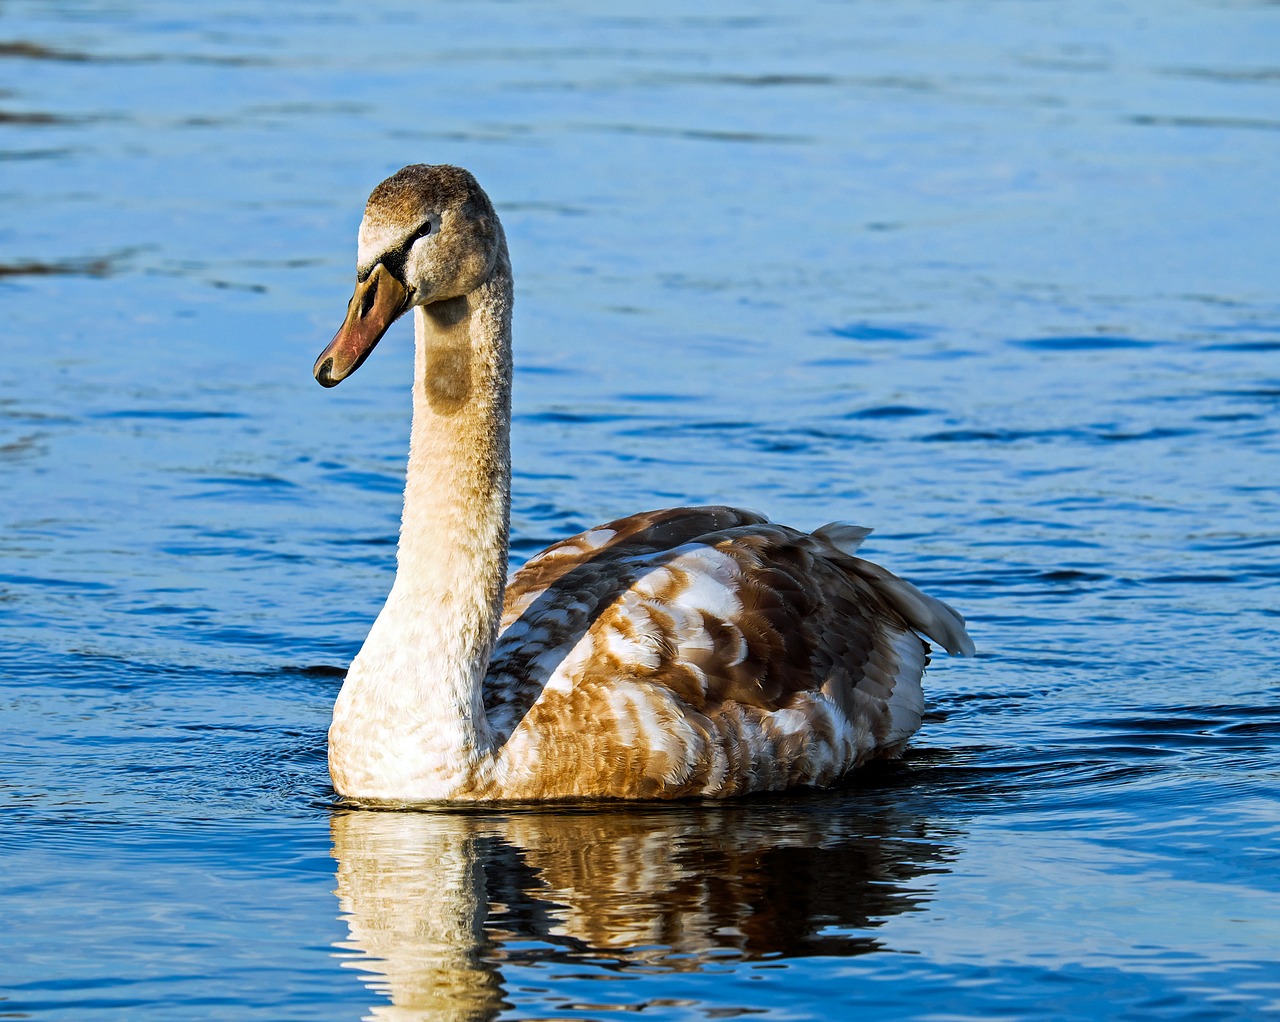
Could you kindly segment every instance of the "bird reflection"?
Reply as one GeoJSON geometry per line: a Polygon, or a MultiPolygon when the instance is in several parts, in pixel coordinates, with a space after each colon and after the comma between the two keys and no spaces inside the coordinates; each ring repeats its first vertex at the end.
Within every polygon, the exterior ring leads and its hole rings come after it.
{"type": "Polygon", "coordinates": [[[331,825],[340,907],[349,931],[347,964],[360,970],[367,985],[390,1002],[373,1006],[368,1018],[449,1022],[494,1019],[505,1007],[502,967],[576,963],[618,970],[697,971],[714,962],[811,955],[852,956],[882,948],[874,932],[889,916],[920,909],[929,897],[922,877],[947,870],[953,837],[892,809],[853,815],[848,804],[829,797],[726,806],[434,813],[335,811],[331,825]]]}

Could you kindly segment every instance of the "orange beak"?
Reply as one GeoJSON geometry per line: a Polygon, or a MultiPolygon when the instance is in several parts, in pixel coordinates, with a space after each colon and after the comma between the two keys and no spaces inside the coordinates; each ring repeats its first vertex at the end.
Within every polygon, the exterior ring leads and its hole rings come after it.
{"type": "Polygon", "coordinates": [[[411,293],[380,262],[365,280],[359,283],[349,304],[345,320],[332,340],[320,355],[313,369],[314,377],[323,387],[333,387],[359,368],[393,322],[409,308],[411,293]]]}

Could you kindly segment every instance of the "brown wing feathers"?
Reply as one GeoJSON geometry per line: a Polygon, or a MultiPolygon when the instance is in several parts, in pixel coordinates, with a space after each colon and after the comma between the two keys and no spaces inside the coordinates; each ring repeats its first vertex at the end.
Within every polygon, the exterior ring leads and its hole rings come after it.
{"type": "MultiPolygon", "coordinates": [[[[847,553],[860,535],[841,534],[841,549],[826,539],[776,525],[750,512],[711,506],[637,514],[556,544],[518,571],[508,587],[502,635],[491,665],[485,703],[500,730],[509,736],[529,714],[546,739],[574,712],[595,715],[579,724],[602,732],[556,754],[580,761],[582,754],[613,757],[611,785],[624,773],[646,794],[722,794],[812,781],[825,784],[872,753],[871,736],[883,743],[896,732],[918,726],[918,708],[888,707],[903,668],[917,689],[925,648],[891,600],[858,567],[865,563],[847,553]],[[577,694],[542,691],[556,672],[577,694]]],[[[566,734],[553,740],[557,747],[574,740],[566,734]]]]}

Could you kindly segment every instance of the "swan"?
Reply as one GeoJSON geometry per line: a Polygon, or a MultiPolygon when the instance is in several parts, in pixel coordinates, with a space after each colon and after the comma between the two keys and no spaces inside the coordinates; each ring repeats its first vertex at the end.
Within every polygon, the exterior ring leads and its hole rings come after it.
{"type": "Polygon", "coordinates": [[[829,786],[871,758],[898,756],[921,722],[928,637],[955,655],[975,650],[959,613],[855,553],[868,530],[836,521],[807,534],[731,506],[685,507],[637,513],[554,543],[508,579],[513,278],[504,233],[491,201],[469,171],[448,165],[410,165],[373,189],[358,230],[357,284],[344,321],[313,367],[318,383],[332,388],[357,369],[396,319],[414,309],[415,347],[412,423],[395,581],[339,691],[329,732],[329,768],[336,793],[350,802],[375,806],[573,799],[674,799],[829,786]]]}

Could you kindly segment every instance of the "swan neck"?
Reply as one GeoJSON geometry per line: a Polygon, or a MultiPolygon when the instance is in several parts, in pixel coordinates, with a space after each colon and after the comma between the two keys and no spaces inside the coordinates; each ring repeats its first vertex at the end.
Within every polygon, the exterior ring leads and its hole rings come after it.
{"type": "Polygon", "coordinates": [[[483,707],[484,680],[500,623],[507,568],[510,493],[511,277],[504,250],[493,278],[469,294],[416,309],[413,415],[396,578],[386,603],[350,671],[336,706],[330,733],[330,766],[336,788],[344,795],[374,801],[426,800],[455,797],[480,780],[496,744],[483,707]]]}
{"type": "Polygon", "coordinates": [[[510,455],[511,350],[510,339],[510,292],[498,282],[470,294],[415,310],[415,357],[412,426],[395,587],[416,601],[430,596],[445,605],[471,604],[497,628],[507,568],[511,472],[510,455]]]}

